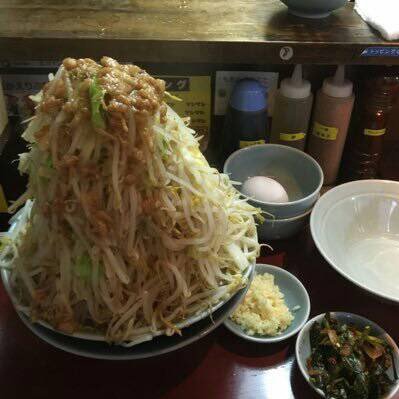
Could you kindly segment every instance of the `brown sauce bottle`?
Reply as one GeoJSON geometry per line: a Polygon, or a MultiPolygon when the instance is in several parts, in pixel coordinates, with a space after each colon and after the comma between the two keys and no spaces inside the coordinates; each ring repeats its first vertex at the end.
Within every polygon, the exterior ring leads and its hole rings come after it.
{"type": "Polygon", "coordinates": [[[307,152],[320,164],[324,174],[324,185],[331,185],[335,183],[337,176],[345,143],[354,102],[353,86],[351,81],[345,79],[345,72],[343,66],[339,66],[334,77],[325,78],[322,88],[317,93],[313,118],[313,126],[310,134],[308,140],[307,152]]]}
{"type": "Polygon", "coordinates": [[[364,86],[362,92],[362,98],[357,111],[353,129],[350,135],[349,147],[346,158],[345,169],[343,172],[345,178],[354,180],[365,179],[370,179],[378,177],[379,165],[383,151],[383,142],[388,122],[389,116],[399,89],[399,76],[381,76],[368,81],[364,86]]]}

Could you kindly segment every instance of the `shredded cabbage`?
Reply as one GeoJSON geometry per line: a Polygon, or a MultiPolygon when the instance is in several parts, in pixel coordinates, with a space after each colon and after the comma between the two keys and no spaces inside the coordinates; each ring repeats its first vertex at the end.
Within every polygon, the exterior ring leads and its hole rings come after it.
{"type": "Polygon", "coordinates": [[[102,104],[104,100],[105,91],[101,87],[98,82],[98,80],[95,76],[90,84],[89,91],[91,110],[91,120],[94,127],[104,129],[105,127],[105,122],[104,118],[102,114],[102,104]]]}

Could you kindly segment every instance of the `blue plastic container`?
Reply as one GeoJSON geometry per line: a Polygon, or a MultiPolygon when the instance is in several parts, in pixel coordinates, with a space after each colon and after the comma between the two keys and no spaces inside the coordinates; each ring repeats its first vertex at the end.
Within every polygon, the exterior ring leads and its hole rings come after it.
{"type": "Polygon", "coordinates": [[[225,121],[222,136],[223,154],[224,160],[233,152],[238,149],[258,144],[264,144],[267,140],[269,136],[268,115],[268,104],[267,89],[258,81],[254,79],[242,79],[236,83],[229,101],[229,106],[225,117],[225,121]]]}

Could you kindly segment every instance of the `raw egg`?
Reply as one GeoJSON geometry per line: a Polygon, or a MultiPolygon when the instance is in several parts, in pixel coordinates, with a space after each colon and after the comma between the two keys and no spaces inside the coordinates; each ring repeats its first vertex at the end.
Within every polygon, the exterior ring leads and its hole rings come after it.
{"type": "Polygon", "coordinates": [[[242,186],[242,193],[247,196],[259,201],[265,202],[276,203],[283,203],[289,201],[288,195],[286,191],[282,185],[274,179],[264,176],[254,176],[246,180],[242,186]]]}

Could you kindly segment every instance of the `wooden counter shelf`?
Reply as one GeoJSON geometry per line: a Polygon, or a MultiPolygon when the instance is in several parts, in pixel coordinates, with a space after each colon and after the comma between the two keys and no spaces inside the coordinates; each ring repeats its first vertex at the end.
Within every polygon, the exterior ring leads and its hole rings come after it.
{"type": "Polygon", "coordinates": [[[301,19],[288,14],[285,6],[278,0],[231,0],[227,1],[207,0],[114,0],[110,1],[72,0],[62,2],[58,0],[0,0],[0,61],[58,60],[67,55],[98,57],[104,54],[128,61],[155,63],[188,63],[265,64],[295,63],[322,64],[342,63],[349,64],[399,64],[399,57],[367,57],[361,56],[364,49],[370,47],[399,47],[399,42],[386,42],[365,23],[353,9],[353,3],[335,12],[328,18],[320,20],[301,19]],[[291,46],[295,55],[288,61],[281,61],[280,51],[283,46],[291,46]]]}

